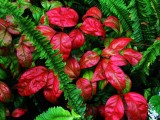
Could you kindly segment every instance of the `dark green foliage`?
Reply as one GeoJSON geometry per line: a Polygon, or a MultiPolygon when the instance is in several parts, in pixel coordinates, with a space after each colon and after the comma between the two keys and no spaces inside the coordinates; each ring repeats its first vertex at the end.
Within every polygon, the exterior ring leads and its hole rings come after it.
{"type": "Polygon", "coordinates": [[[0,102],[0,116],[1,120],[6,120],[6,117],[5,108],[4,104],[0,102]]]}

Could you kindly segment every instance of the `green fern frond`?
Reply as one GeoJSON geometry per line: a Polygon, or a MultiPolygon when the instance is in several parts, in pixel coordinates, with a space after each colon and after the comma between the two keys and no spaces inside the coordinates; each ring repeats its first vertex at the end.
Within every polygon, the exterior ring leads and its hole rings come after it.
{"type": "Polygon", "coordinates": [[[70,112],[66,110],[61,107],[52,107],[54,108],[50,108],[45,112],[44,112],[41,114],[37,116],[35,120],[71,120],[78,119],[76,120],[80,119],[80,115],[76,114],[73,110],[70,114],[70,112]]]}
{"type": "Polygon", "coordinates": [[[149,75],[149,69],[151,64],[154,63],[155,59],[156,61],[156,57],[160,55],[160,46],[159,48],[160,44],[160,40],[159,40],[155,42],[154,43],[152,46],[148,47],[148,48],[143,54],[143,58],[137,66],[133,67],[132,73],[134,71],[135,71],[139,70],[143,72],[147,75],[149,75]]]}
{"type": "Polygon", "coordinates": [[[61,55],[57,55],[58,50],[53,50],[51,45],[47,43],[47,42],[46,38],[42,36],[42,35],[39,31],[35,30],[35,26],[34,22],[31,21],[31,19],[25,18],[20,15],[19,14],[18,9],[16,9],[16,7],[10,3],[9,2],[7,3],[0,2],[1,9],[5,9],[4,10],[1,14],[9,14],[13,15],[18,24],[18,26],[21,30],[21,32],[27,36],[35,47],[36,51],[36,54],[39,55],[40,59],[45,59],[46,61],[45,63],[47,67],[57,73],[60,81],[60,85],[62,90],[64,90],[64,95],[66,100],[68,100],[68,103],[76,112],[82,116],[83,119],[86,106],[83,102],[83,100],[81,96],[80,97],[81,91],[77,89],[76,90],[76,85],[72,84],[71,85],[71,81],[68,76],[68,75],[64,73],[64,68],[65,64],[62,62],[62,58],[61,55]]]}
{"type": "Polygon", "coordinates": [[[120,23],[121,22],[124,29],[126,31],[131,29],[129,17],[129,15],[126,4],[125,3],[123,0],[99,0],[100,3],[102,8],[103,8],[102,10],[105,15],[107,15],[112,13],[120,19],[120,23]]]}

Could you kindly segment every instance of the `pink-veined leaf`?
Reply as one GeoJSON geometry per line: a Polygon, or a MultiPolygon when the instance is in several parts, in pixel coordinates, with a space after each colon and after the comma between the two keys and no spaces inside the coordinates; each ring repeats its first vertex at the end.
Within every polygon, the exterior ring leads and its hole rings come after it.
{"type": "Polygon", "coordinates": [[[18,118],[24,115],[27,111],[27,109],[21,108],[15,108],[17,109],[13,110],[11,116],[15,118],[18,118]]]}
{"type": "Polygon", "coordinates": [[[86,51],[88,52],[84,53],[79,62],[81,69],[92,67],[98,63],[100,59],[100,57],[97,52],[90,51],[86,51]]]}
{"type": "Polygon", "coordinates": [[[43,35],[47,37],[48,41],[49,39],[50,41],[56,32],[55,30],[48,26],[42,25],[40,25],[35,28],[40,31],[40,33],[41,31],[43,35]]]}
{"type": "Polygon", "coordinates": [[[66,7],[57,7],[59,8],[54,8],[50,10],[46,13],[48,17],[49,23],[52,25],[56,25],[62,27],[72,27],[76,25],[78,21],[79,16],[78,15],[76,11],[70,8],[66,7]]]}
{"type": "Polygon", "coordinates": [[[79,78],[76,83],[77,88],[78,88],[82,90],[82,94],[81,94],[84,99],[84,100],[88,100],[92,98],[92,94],[93,96],[96,92],[97,83],[96,82],[92,83],[88,80],[84,78],[79,78]]]}
{"type": "Polygon", "coordinates": [[[60,89],[60,83],[57,76],[55,76],[53,71],[49,71],[51,72],[48,74],[47,82],[43,90],[44,90],[43,93],[43,94],[47,101],[48,101],[50,102],[55,104],[59,101],[57,101],[60,96],[61,95],[63,91],[61,90],[60,89]]]}
{"type": "Polygon", "coordinates": [[[139,52],[130,48],[126,48],[126,49],[122,51],[122,53],[124,57],[130,64],[134,66],[134,65],[138,64],[138,63],[142,58],[142,54],[139,52]]]}
{"type": "Polygon", "coordinates": [[[130,38],[116,38],[118,39],[114,39],[110,44],[108,48],[111,49],[116,50],[114,51],[118,52],[126,47],[128,43],[133,39],[130,38]]]}
{"type": "Polygon", "coordinates": [[[85,33],[89,35],[96,36],[101,36],[105,37],[105,28],[104,30],[102,23],[101,25],[100,21],[95,18],[86,18],[83,22],[81,26],[80,27],[81,30],[85,33]]]}
{"type": "Polygon", "coordinates": [[[121,97],[118,95],[113,95],[115,96],[111,96],[107,101],[105,107],[105,120],[121,120],[124,114],[124,107],[121,97]]]}
{"type": "MultiPolygon", "coordinates": [[[[93,75],[93,73],[92,80],[91,80],[92,82],[96,82],[97,81],[106,79],[105,72],[103,68],[103,64],[105,64],[105,63],[102,63],[107,61],[105,59],[103,59],[98,63],[98,65],[97,65],[93,75]]],[[[106,64],[107,64],[107,63],[106,64]]]]}
{"type": "Polygon", "coordinates": [[[109,64],[113,64],[117,66],[123,66],[127,65],[127,62],[124,57],[119,54],[115,55],[110,58],[109,64]]]}
{"type": "Polygon", "coordinates": [[[70,37],[72,42],[72,49],[76,49],[81,47],[81,45],[82,47],[85,41],[85,38],[83,33],[78,29],[73,29],[69,34],[70,37]]]}
{"type": "Polygon", "coordinates": [[[101,56],[104,57],[108,58],[112,56],[117,54],[118,53],[114,50],[109,48],[104,48],[102,51],[101,56]]]}
{"type": "Polygon", "coordinates": [[[148,107],[146,99],[140,94],[139,94],[135,92],[130,92],[126,94],[125,93],[124,98],[125,102],[127,105],[125,109],[126,114],[128,118],[128,120],[145,120],[147,119],[148,107]]]}
{"type": "Polygon", "coordinates": [[[112,16],[110,16],[106,18],[103,24],[106,26],[111,28],[117,31],[120,31],[120,26],[119,21],[116,17],[112,16]]]}
{"type": "Polygon", "coordinates": [[[86,14],[84,15],[82,19],[84,20],[89,17],[93,17],[100,20],[102,17],[102,13],[99,9],[99,7],[98,9],[95,5],[94,7],[91,7],[91,8],[87,10],[86,14]]]}
{"type": "Polygon", "coordinates": [[[24,67],[30,67],[32,63],[32,54],[29,48],[24,45],[17,45],[16,49],[17,53],[16,53],[19,63],[24,67]]]}
{"type": "Polygon", "coordinates": [[[111,84],[111,85],[119,91],[123,91],[121,90],[125,89],[126,85],[125,74],[121,68],[117,66],[112,64],[108,64],[108,65],[105,70],[105,74],[107,79],[111,84]]]}
{"type": "Polygon", "coordinates": [[[7,102],[11,97],[11,92],[7,84],[1,81],[0,82],[0,102],[7,102]]]}
{"type": "Polygon", "coordinates": [[[42,66],[38,66],[31,68],[24,72],[21,76],[18,81],[17,88],[18,86],[18,93],[22,96],[29,96],[34,94],[44,87],[46,84],[48,73],[48,69],[42,66]]]}
{"type": "Polygon", "coordinates": [[[75,58],[68,58],[66,62],[66,63],[65,67],[64,72],[69,75],[70,79],[73,79],[71,80],[78,78],[78,77],[80,74],[80,66],[78,62],[75,58]]]}
{"type": "Polygon", "coordinates": [[[58,49],[62,55],[63,59],[65,60],[69,57],[72,46],[71,39],[66,33],[60,32],[62,33],[55,34],[51,40],[51,42],[49,43],[53,44],[53,48],[52,46],[53,49],[58,49]]]}

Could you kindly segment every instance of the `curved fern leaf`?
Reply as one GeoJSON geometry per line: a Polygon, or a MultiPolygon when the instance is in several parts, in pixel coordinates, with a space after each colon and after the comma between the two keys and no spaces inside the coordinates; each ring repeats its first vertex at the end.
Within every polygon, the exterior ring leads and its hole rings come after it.
{"type": "Polygon", "coordinates": [[[86,105],[83,102],[83,100],[81,96],[80,97],[81,91],[76,88],[76,85],[72,84],[71,85],[71,81],[68,76],[68,75],[64,73],[64,68],[65,64],[62,62],[62,58],[61,55],[57,55],[58,50],[53,50],[51,45],[47,42],[45,37],[43,37],[41,33],[39,31],[35,30],[35,23],[30,20],[32,19],[28,19],[26,16],[25,18],[20,15],[18,10],[15,6],[8,2],[6,3],[0,2],[0,8],[4,10],[2,13],[0,9],[1,14],[9,14],[13,15],[18,24],[18,25],[21,30],[21,32],[27,36],[35,47],[37,56],[39,55],[40,59],[45,59],[46,61],[45,63],[48,68],[54,71],[58,75],[60,82],[61,89],[64,90],[64,95],[66,100],[68,100],[68,104],[79,114],[83,117],[82,118],[84,117],[84,113],[86,109],[86,105]]]}
{"type": "Polygon", "coordinates": [[[152,46],[148,47],[148,49],[143,53],[143,57],[139,64],[137,66],[133,67],[133,68],[132,72],[138,70],[142,71],[143,72],[147,75],[149,75],[149,68],[152,63],[156,60],[156,57],[160,55],[160,46],[159,48],[160,44],[160,40],[159,40],[155,42],[154,43],[152,46]]]}
{"type": "Polygon", "coordinates": [[[76,114],[73,110],[71,115],[70,112],[66,110],[61,107],[53,107],[55,108],[50,108],[45,112],[44,112],[41,114],[37,116],[35,120],[67,120],[80,119],[80,115],[76,114]]]}
{"type": "Polygon", "coordinates": [[[159,102],[160,100],[160,96],[158,95],[154,95],[154,97],[153,95],[149,101],[150,106],[151,105],[153,110],[155,110],[159,115],[160,113],[160,106],[159,102]]]}

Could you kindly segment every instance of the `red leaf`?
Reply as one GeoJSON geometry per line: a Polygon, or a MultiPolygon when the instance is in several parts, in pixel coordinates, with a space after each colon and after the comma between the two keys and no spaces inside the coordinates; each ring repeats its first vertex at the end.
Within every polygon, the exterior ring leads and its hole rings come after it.
{"type": "Polygon", "coordinates": [[[131,40],[131,38],[116,38],[118,39],[114,39],[110,44],[108,48],[111,49],[116,50],[114,51],[118,52],[126,47],[127,45],[131,40]]]}
{"type": "Polygon", "coordinates": [[[30,67],[32,63],[32,54],[29,48],[24,45],[18,45],[17,49],[16,47],[17,55],[16,53],[19,63],[24,67],[30,67]]]}
{"type": "Polygon", "coordinates": [[[23,73],[19,79],[18,86],[17,84],[19,94],[22,96],[29,96],[36,93],[37,92],[46,85],[47,78],[48,74],[48,70],[45,67],[41,66],[36,66],[36,67],[29,69],[25,72],[23,73]]]}
{"type": "Polygon", "coordinates": [[[115,52],[115,50],[108,48],[104,48],[102,51],[101,56],[104,57],[109,58],[109,57],[117,54],[117,52],[115,52]]]}
{"type": "Polygon", "coordinates": [[[100,105],[97,107],[98,113],[101,117],[105,117],[105,105],[100,105]]]}
{"type": "Polygon", "coordinates": [[[126,85],[125,75],[122,69],[115,65],[109,64],[105,70],[105,74],[107,79],[111,84],[111,85],[117,89],[119,91],[123,91],[121,90],[125,89],[126,85]]]}
{"type": "Polygon", "coordinates": [[[137,93],[133,92],[130,92],[124,95],[124,97],[125,101],[127,105],[128,106],[124,109],[126,109],[125,111],[128,118],[128,120],[146,120],[147,117],[148,107],[146,99],[141,95],[137,93]]]}
{"type": "Polygon", "coordinates": [[[111,97],[110,97],[106,103],[105,108],[105,120],[121,120],[124,114],[124,108],[122,100],[120,96],[119,95],[115,95],[111,97]]]}
{"type": "Polygon", "coordinates": [[[83,33],[78,29],[73,29],[69,34],[70,37],[72,42],[72,49],[76,49],[81,47],[81,45],[82,47],[85,41],[85,38],[83,33]]]}
{"type": "Polygon", "coordinates": [[[55,76],[53,71],[51,71],[48,75],[47,82],[44,88],[43,95],[44,93],[44,96],[46,99],[48,101],[55,104],[56,102],[57,104],[57,99],[59,98],[63,91],[61,90],[60,90],[59,86],[60,88],[60,83],[57,76],[55,76]]]}
{"type": "Polygon", "coordinates": [[[8,85],[1,81],[0,82],[0,102],[7,102],[11,97],[11,92],[8,86],[8,85]]]}
{"type": "Polygon", "coordinates": [[[81,30],[85,33],[89,35],[97,36],[101,36],[105,37],[105,31],[102,24],[101,25],[100,21],[95,18],[86,18],[80,27],[81,30]]]}
{"type": "Polygon", "coordinates": [[[53,38],[51,40],[51,44],[53,44],[53,48],[52,46],[53,49],[58,49],[62,55],[63,59],[65,60],[69,57],[72,45],[71,43],[71,39],[66,33],[60,32],[62,33],[59,33],[53,36],[53,38]]]}
{"type": "Polygon", "coordinates": [[[98,52],[88,51],[85,53],[84,54],[81,58],[79,62],[81,69],[88,68],[93,66],[97,64],[100,59],[100,56],[96,53],[98,52]]]}
{"type": "Polygon", "coordinates": [[[80,74],[80,66],[78,62],[75,58],[71,58],[67,59],[65,68],[64,72],[65,70],[65,73],[69,75],[70,79],[73,79],[71,80],[78,78],[78,77],[80,74]]]}
{"type": "Polygon", "coordinates": [[[40,25],[35,28],[40,31],[40,33],[41,31],[43,35],[47,37],[48,40],[51,40],[54,35],[56,32],[56,31],[51,28],[51,27],[43,25],[40,25]]]}
{"type": "Polygon", "coordinates": [[[11,113],[12,117],[17,118],[23,116],[27,111],[27,109],[19,108],[15,108],[17,109],[13,110],[12,115],[11,113]]]}
{"type": "Polygon", "coordinates": [[[88,17],[93,17],[100,20],[102,17],[102,12],[98,9],[100,8],[98,8],[94,6],[95,7],[91,7],[91,8],[87,10],[86,14],[84,15],[82,19],[84,20],[88,17]]]}
{"type": "Polygon", "coordinates": [[[102,80],[106,79],[105,72],[103,68],[103,64],[105,64],[102,62],[105,62],[105,59],[104,59],[100,61],[96,67],[96,68],[92,77],[92,80],[90,81],[95,82],[101,80],[102,80]]]}
{"type": "Polygon", "coordinates": [[[142,54],[139,52],[130,48],[126,48],[128,49],[123,50],[122,55],[123,53],[124,58],[128,60],[128,61],[131,65],[135,65],[139,63],[138,62],[142,59],[142,54]]]}
{"type": "Polygon", "coordinates": [[[120,31],[120,26],[119,21],[116,17],[112,16],[110,16],[106,18],[103,24],[106,26],[111,28],[117,31],[120,31]]]}
{"type": "Polygon", "coordinates": [[[113,64],[117,66],[123,66],[127,65],[127,63],[124,57],[118,54],[113,56],[110,58],[109,64],[113,64]]]}
{"type": "Polygon", "coordinates": [[[84,78],[79,78],[76,83],[77,88],[78,88],[82,90],[82,94],[81,94],[84,99],[84,100],[88,100],[92,98],[92,95],[96,93],[96,89],[97,85],[96,82],[92,83],[88,80],[84,78]]]}
{"type": "Polygon", "coordinates": [[[57,7],[59,8],[54,8],[50,10],[46,13],[48,16],[49,23],[52,25],[56,25],[62,27],[72,27],[76,25],[78,21],[78,17],[79,19],[77,12],[74,10],[70,8],[66,7],[57,7]]]}
{"type": "Polygon", "coordinates": [[[86,118],[91,115],[92,115],[93,118],[97,117],[97,108],[95,106],[87,104],[87,107],[85,116],[86,118]]]}
{"type": "Polygon", "coordinates": [[[7,28],[9,26],[8,22],[0,18],[0,26],[1,26],[5,28],[7,28]]]}

